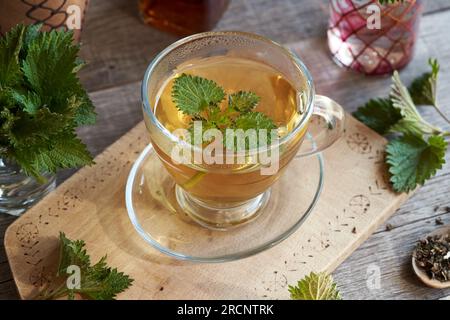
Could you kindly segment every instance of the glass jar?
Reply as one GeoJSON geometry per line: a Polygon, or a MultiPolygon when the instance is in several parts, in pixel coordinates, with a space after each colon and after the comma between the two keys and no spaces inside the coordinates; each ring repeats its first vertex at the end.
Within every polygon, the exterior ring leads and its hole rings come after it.
{"type": "Polygon", "coordinates": [[[34,178],[27,176],[21,171],[19,166],[13,161],[0,158],[0,212],[12,215],[18,216],[55,188],[56,181],[54,175],[48,174],[42,175],[48,180],[44,183],[39,183],[34,178]]]}
{"type": "Polygon", "coordinates": [[[141,0],[139,2],[140,14],[144,22],[160,29],[179,35],[188,35],[213,29],[228,7],[230,0],[141,0]]]}
{"type": "Polygon", "coordinates": [[[10,1],[2,1],[0,3],[0,36],[4,35],[9,30],[19,23],[30,24],[42,24],[42,30],[46,31],[58,29],[62,28],[66,30],[73,30],[75,40],[79,41],[89,0],[42,0],[38,1],[34,0],[10,1]]]}
{"type": "Polygon", "coordinates": [[[386,74],[402,68],[407,65],[412,58],[414,50],[420,18],[423,8],[423,0],[408,0],[381,5],[378,0],[330,0],[330,16],[328,34],[328,45],[335,61],[340,65],[370,75],[386,74]]]}

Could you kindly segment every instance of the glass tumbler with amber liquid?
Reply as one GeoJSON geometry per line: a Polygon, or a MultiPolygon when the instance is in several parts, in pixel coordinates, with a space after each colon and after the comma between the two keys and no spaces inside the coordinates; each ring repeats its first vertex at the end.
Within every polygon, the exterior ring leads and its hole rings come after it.
{"type": "Polygon", "coordinates": [[[139,3],[140,14],[144,22],[157,28],[179,35],[188,35],[213,29],[220,19],[227,8],[230,0],[144,0],[140,0],[139,3]]]}
{"type": "Polygon", "coordinates": [[[339,138],[343,131],[344,115],[342,107],[327,97],[316,95],[311,75],[305,65],[290,51],[268,39],[250,33],[225,31],[202,33],[182,39],[162,51],[148,67],[142,83],[142,98],[144,118],[154,150],[176,185],[175,192],[176,200],[182,211],[195,221],[209,229],[226,230],[251,221],[261,213],[270,199],[272,185],[278,180],[294,157],[314,154],[326,148],[339,138]],[[226,156],[227,162],[195,162],[196,154],[202,160],[207,147],[192,145],[174,133],[180,129],[188,127],[190,123],[184,114],[177,109],[172,96],[174,81],[183,74],[202,77],[216,82],[228,94],[241,90],[253,92],[261,98],[255,110],[271,118],[277,128],[277,138],[268,145],[246,150],[244,154],[237,150],[222,150],[226,156]],[[181,146],[187,146],[193,160],[181,163],[173,157],[174,153],[181,146]],[[322,118],[328,124],[323,128],[311,120],[313,115],[322,118]],[[304,142],[305,135],[311,135],[315,143],[304,142]],[[268,154],[277,156],[270,158],[270,162],[263,161],[268,154]],[[244,162],[234,161],[243,155],[244,162]],[[276,170],[264,172],[271,167],[276,170]]]}

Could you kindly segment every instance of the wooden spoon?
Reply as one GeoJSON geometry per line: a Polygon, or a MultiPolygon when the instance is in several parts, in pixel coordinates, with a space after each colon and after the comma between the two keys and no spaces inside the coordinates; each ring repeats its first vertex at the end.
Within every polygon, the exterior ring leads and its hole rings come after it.
{"type": "MultiPolygon", "coordinates": [[[[423,269],[417,265],[416,260],[414,257],[414,251],[413,253],[412,260],[412,264],[414,271],[421,281],[429,287],[441,289],[450,288],[450,281],[442,282],[438,280],[434,279],[430,279],[429,277],[423,269]]],[[[430,236],[450,234],[450,226],[445,226],[443,227],[438,229],[428,234],[426,237],[427,238],[430,236]]]]}

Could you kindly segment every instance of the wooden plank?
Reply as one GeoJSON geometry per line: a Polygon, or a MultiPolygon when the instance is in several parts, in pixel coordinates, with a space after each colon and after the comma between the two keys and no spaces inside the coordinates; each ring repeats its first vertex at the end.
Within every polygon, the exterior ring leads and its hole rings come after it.
{"type": "Polygon", "coordinates": [[[2,214],[1,216],[0,214],[1,219],[0,220],[0,263],[6,262],[6,256],[4,252],[4,244],[3,246],[4,240],[4,235],[7,228],[16,218],[16,217],[4,214],[2,214]]]}
{"type": "MultiPolygon", "coordinates": [[[[302,277],[311,270],[331,272],[365,240],[369,237],[379,224],[386,220],[407,198],[407,194],[395,194],[387,187],[385,169],[381,157],[386,140],[348,115],[345,135],[335,146],[324,153],[326,178],[323,192],[315,209],[299,230],[281,244],[268,251],[247,259],[225,264],[195,264],[170,259],[158,253],[141,239],[133,228],[126,213],[123,192],[126,179],[131,165],[146,144],[146,130],[142,122],[96,158],[96,165],[82,169],[11,225],[6,232],[5,245],[12,271],[21,297],[31,299],[50,276],[55,267],[59,231],[64,231],[71,239],[85,239],[89,251],[95,259],[107,253],[110,263],[132,276],[135,280],[133,287],[121,294],[121,298],[158,298],[176,299],[188,296],[193,299],[216,298],[220,299],[275,298],[288,298],[287,285],[302,277]],[[354,140],[356,136],[368,142],[361,148],[354,140]],[[256,266],[259,273],[252,272],[256,266]],[[176,279],[191,279],[184,282],[176,279]],[[160,291],[162,283],[165,289],[160,291]]],[[[289,166],[290,176],[300,177],[304,171],[305,161],[297,160],[289,166]]],[[[313,182],[307,178],[288,181],[292,188],[295,183],[306,189],[314,188],[313,182]]],[[[149,195],[145,201],[152,201],[149,195]]],[[[158,210],[156,205],[152,210],[158,210]]]]}
{"type": "Polygon", "coordinates": [[[16,287],[13,280],[10,268],[8,263],[4,246],[4,237],[7,227],[17,218],[4,214],[0,214],[0,299],[15,299],[19,298],[16,287]]]}
{"type": "MultiPolygon", "coordinates": [[[[90,64],[82,71],[82,79],[87,88],[92,91],[140,80],[148,64],[157,53],[174,41],[176,37],[145,25],[140,21],[136,4],[127,0],[94,1],[90,5],[86,18],[86,27],[83,31],[83,41],[82,55],[90,64]]],[[[296,42],[313,37],[324,37],[327,26],[328,14],[328,0],[279,0],[275,2],[271,0],[233,0],[216,29],[223,30],[241,30],[257,33],[268,37],[280,43],[296,42]]],[[[446,0],[427,1],[426,12],[436,12],[450,7],[450,3],[446,0]]]]}
{"type": "Polygon", "coordinates": [[[446,0],[425,0],[426,2],[425,14],[431,14],[441,12],[445,10],[450,8],[450,3],[446,0]]]}
{"type": "MultiPolygon", "coordinates": [[[[148,64],[157,53],[174,41],[176,37],[143,24],[140,20],[136,3],[128,0],[115,0],[111,1],[92,1],[86,19],[86,27],[83,31],[82,41],[84,45],[82,49],[82,56],[90,63],[81,74],[84,83],[90,91],[97,90],[130,82],[140,80],[148,64]]],[[[244,30],[257,33],[266,34],[281,42],[293,41],[306,38],[312,35],[317,35],[325,29],[327,21],[326,16],[327,9],[324,0],[319,1],[299,0],[285,0],[274,2],[269,0],[231,1],[229,8],[217,28],[222,29],[244,30]],[[291,23],[287,23],[286,16],[290,19],[291,23]]]]}
{"type": "MultiPolygon", "coordinates": [[[[377,232],[345,261],[334,273],[335,279],[343,290],[345,299],[439,299],[450,296],[450,289],[441,290],[428,288],[415,276],[411,266],[411,253],[419,236],[423,236],[436,229],[435,218],[440,216],[446,224],[450,223],[449,212],[414,221],[403,225],[397,226],[391,232],[386,232],[383,227],[377,232]],[[371,287],[374,270],[379,270],[380,276],[380,287],[371,287]]],[[[448,196],[450,188],[446,188],[441,195],[448,196]]],[[[439,182],[438,186],[442,186],[442,181],[439,182]]],[[[432,191],[437,193],[437,187],[432,191]]]]}
{"type": "Polygon", "coordinates": [[[16,286],[12,278],[10,280],[3,282],[0,283],[0,300],[12,300],[19,299],[19,297],[16,286]]]}

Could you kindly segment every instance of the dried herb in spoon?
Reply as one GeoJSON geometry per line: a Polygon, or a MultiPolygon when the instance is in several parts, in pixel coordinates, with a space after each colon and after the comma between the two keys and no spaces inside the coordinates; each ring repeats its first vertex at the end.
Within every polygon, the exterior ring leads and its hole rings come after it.
{"type": "Polygon", "coordinates": [[[450,233],[444,236],[440,235],[430,236],[425,239],[418,242],[414,255],[417,265],[423,269],[431,279],[435,279],[443,282],[450,281],[450,233]]]}

